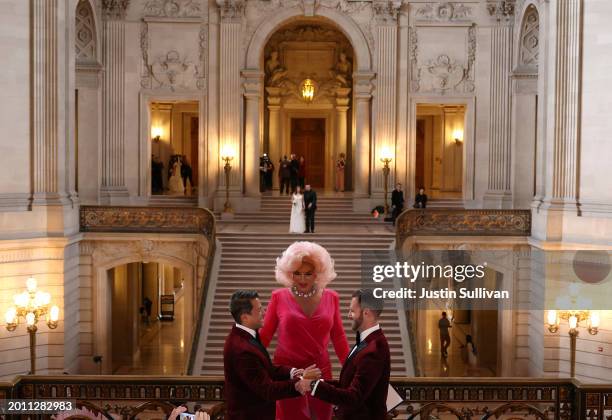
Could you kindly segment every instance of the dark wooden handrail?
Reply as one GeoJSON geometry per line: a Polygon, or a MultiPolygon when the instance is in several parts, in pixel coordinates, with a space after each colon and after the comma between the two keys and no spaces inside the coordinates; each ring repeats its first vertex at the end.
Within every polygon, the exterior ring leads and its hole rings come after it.
{"type": "MultiPolygon", "coordinates": [[[[390,417],[396,416],[400,412],[408,413],[410,419],[427,419],[433,413],[472,413],[479,418],[496,419],[504,412],[531,412],[535,418],[545,418],[587,420],[606,420],[612,411],[612,384],[584,384],[575,379],[542,378],[423,378],[391,377],[391,383],[406,400],[390,417]]],[[[164,402],[156,405],[169,412],[174,407],[189,402],[212,406],[208,410],[213,419],[222,417],[225,410],[223,403],[224,380],[220,377],[164,377],[142,376],[77,376],[64,375],[60,376],[21,376],[10,382],[0,383],[0,399],[69,399],[98,411],[106,417],[120,412],[125,420],[131,418],[148,403],[164,402]]]]}

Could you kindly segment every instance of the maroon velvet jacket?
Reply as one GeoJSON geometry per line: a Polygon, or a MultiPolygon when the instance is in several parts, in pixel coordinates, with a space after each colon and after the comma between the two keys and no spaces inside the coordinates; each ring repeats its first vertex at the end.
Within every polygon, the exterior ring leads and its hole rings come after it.
{"type": "Polygon", "coordinates": [[[294,387],[295,380],[289,379],[291,368],[283,366],[274,366],[266,350],[247,332],[234,325],[225,342],[224,351],[225,398],[227,409],[226,420],[275,420],[276,400],[300,396],[294,387]]]}
{"type": "Polygon", "coordinates": [[[390,373],[390,353],[388,344],[382,330],[376,330],[368,335],[365,339],[349,357],[342,368],[339,381],[322,381],[318,385],[315,393],[315,397],[333,404],[338,407],[335,416],[339,420],[386,420],[386,402],[390,373]]]}

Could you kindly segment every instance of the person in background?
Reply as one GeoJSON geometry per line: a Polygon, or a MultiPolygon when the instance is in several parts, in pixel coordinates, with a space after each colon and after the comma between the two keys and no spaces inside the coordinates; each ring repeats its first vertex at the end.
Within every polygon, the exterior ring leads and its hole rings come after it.
{"type": "Polygon", "coordinates": [[[282,195],[286,188],[286,194],[289,195],[290,193],[290,185],[291,173],[290,162],[285,155],[280,162],[279,172],[280,184],[280,194],[282,195]]]}
{"type": "Polygon", "coordinates": [[[338,192],[343,192],[345,188],[345,172],[346,162],[344,153],[340,153],[338,160],[336,162],[336,181],[335,190],[338,192]]]}
{"type": "Polygon", "coordinates": [[[396,219],[403,210],[404,206],[404,197],[403,192],[401,189],[401,183],[397,183],[395,188],[392,192],[391,202],[392,206],[392,221],[394,226],[396,219]]]}
{"type": "Polygon", "coordinates": [[[466,335],[466,344],[462,348],[463,355],[464,361],[467,365],[467,376],[473,376],[477,370],[477,363],[478,365],[477,356],[477,350],[471,335],[466,335]]]}
{"type": "Polygon", "coordinates": [[[317,209],[317,195],[315,191],[311,189],[311,187],[308,183],[305,187],[305,191],[303,195],[304,204],[305,208],[306,228],[305,233],[314,233],[315,227],[315,213],[317,209]]]}
{"type": "Polygon", "coordinates": [[[442,312],[442,318],[439,320],[438,325],[440,336],[441,347],[441,351],[442,357],[448,357],[448,352],[447,350],[451,343],[451,339],[450,335],[449,330],[452,326],[447,316],[447,312],[442,312]]]}
{"type": "Polygon", "coordinates": [[[305,186],[306,171],[305,158],[302,156],[300,156],[299,161],[299,168],[298,172],[299,184],[300,188],[303,190],[305,186]]]}
{"type": "Polygon", "coordinates": [[[290,174],[291,192],[293,195],[296,191],[296,188],[298,184],[299,172],[299,168],[300,164],[295,154],[291,154],[290,167],[290,174]]]}
{"type": "Polygon", "coordinates": [[[422,208],[422,209],[426,208],[427,200],[428,198],[424,191],[425,191],[423,187],[422,186],[419,190],[418,194],[416,194],[415,199],[414,208],[422,208]]]}
{"type": "Polygon", "coordinates": [[[267,169],[265,177],[265,189],[268,190],[272,190],[273,186],[273,175],[275,167],[272,161],[267,154],[264,153],[265,160],[267,167],[267,169]]]}

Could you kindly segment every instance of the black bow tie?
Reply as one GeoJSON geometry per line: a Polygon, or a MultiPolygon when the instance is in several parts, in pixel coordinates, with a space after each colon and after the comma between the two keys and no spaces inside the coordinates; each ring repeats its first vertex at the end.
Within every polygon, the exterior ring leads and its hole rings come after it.
{"type": "Polygon", "coordinates": [[[360,334],[358,331],[356,334],[355,345],[358,346],[360,344],[361,340],[360,334]]]}

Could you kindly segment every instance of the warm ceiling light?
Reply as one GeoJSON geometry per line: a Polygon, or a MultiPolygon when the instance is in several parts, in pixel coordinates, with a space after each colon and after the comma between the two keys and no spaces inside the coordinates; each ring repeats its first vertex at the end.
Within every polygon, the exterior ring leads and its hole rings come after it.
{"type": "Polygon", "coordinates": [[[300,88],[302,97],[304,101],[308,102],[312,102],[314,98],[316,88],[313,80],[312,80],[308,78],[301,83],[301,87],[300,88]]]}

